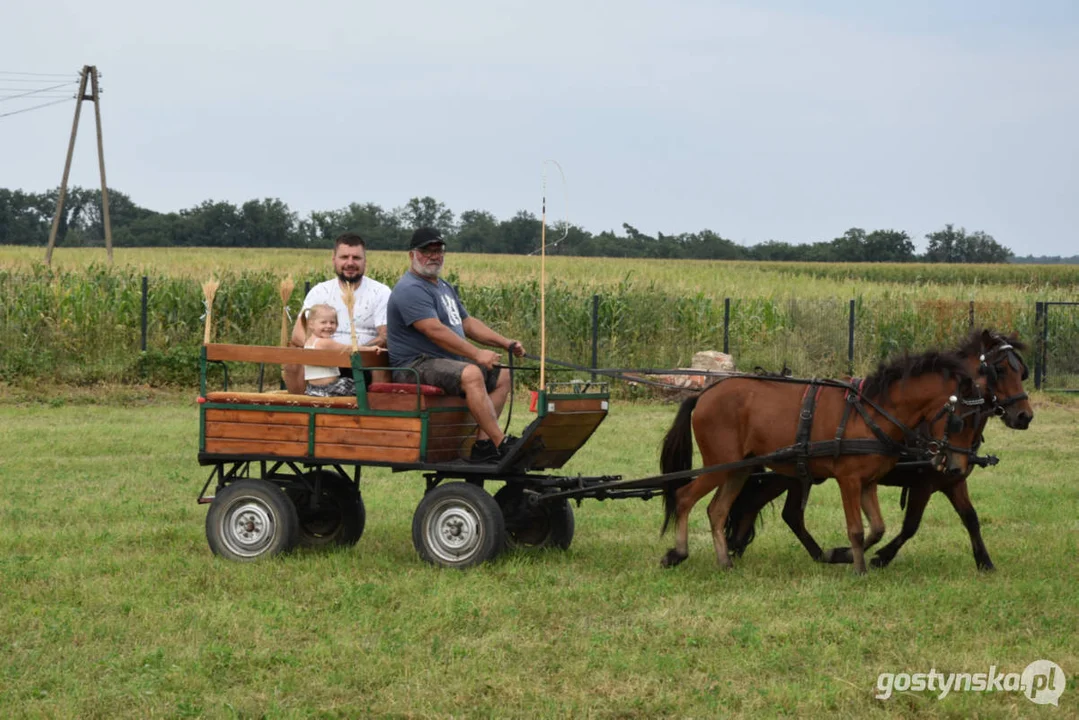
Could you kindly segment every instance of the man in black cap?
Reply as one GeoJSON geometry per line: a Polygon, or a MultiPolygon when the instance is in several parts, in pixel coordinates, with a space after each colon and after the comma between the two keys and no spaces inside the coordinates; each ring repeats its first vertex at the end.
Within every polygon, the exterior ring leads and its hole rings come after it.
{"type": "MultiPolygon", "coordinates": [[[[444,261],[446,244],[439,230],[425,226],[413,233],[409,246],[410,268],[395,285],[390,296],[387,312],[387,335],[391,366],[412,368],[418,371],[420,382],[442,388],[449,395],[464,395],[469,409],[480,428],[469,459],[475,462],[496,462],[509,453],[516,439],[503,434],[497,423],[511,388],[511,379],[507,370],[494,367],[502,359],[499,353],[472,345],[469,339],[486,346],[504,348],[519,357],[525,354],[523,346],[515,340],[507,339],[467,313],[453,287],[439,277],[444,261]]],[[[394,379],[399,382],[415,382],[415,374],[398,370],[394,379]]]]}

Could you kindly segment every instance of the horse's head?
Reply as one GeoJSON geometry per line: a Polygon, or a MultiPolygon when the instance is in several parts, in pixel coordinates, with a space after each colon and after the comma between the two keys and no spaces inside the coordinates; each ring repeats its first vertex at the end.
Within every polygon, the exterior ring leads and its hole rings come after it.
{"type": "Polygon", "coordinates": [[[895,411],[896,426],[910,447],[920,449],[938,470],[965,474],[976,449],[983,424],[987,378],[973,375],[962,357],[957,354],[931,351],[918,356],[905,356],[887,365],[883,364],[865,383],[866,396],[884,396],[895,411]]]}
{"type": "Polygon", "coordinates": [[[964,475],[969,471],[971,460],[975,455],[981,438],[983,409],[986,403],[983,384],[985,380],[964,376],[957,379],[956,394],[951,395],[929,425],[931,462],[938,471],[953,474],[964,475]]]}
{"type": "Polygon", "coordinates": [[[1027,348],[1014,331],[1008,338],[986,329],[982,331],[979,338],[981,351],[978,355],[978,373],[986,377],[986,386],[991,395],[992,409],[1009,428],[1022,430],[1028,428],[1033,418],[1034,412],[1022,383],[1029,377],[1027,367],[1020,353],[1027,348]]]}

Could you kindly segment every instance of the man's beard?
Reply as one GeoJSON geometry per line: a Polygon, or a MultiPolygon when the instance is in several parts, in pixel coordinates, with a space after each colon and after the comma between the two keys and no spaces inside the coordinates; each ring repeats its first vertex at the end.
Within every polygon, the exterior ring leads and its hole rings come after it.
{"type": "Polygon", "coordinates": [[[425,263],[419,262],[413,264],[413,270],[416,274],[426,278],[437,278],[439,275],[442,267],[441,264],[429,269],[425,263]]]}
{"type": "Polygon", "coordinates": [[[353,285],[360,284],[364,276],[361,271],[352,278],[346,277],[344,273],[338,271],[336,274],[339,281],[353,285]]]}

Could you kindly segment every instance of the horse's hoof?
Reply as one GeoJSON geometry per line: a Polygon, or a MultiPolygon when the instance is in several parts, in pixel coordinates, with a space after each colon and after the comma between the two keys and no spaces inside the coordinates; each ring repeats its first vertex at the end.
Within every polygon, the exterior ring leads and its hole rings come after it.
{"type": "Polygon", "coordinates": [[[853,556],[850,547],[839,547],[826,550],[821,557],[821,562],[831,564],[845,564],[853,562],[853,556]]]}
{"type": "Polygon", "coordinates": [[[978,563],[978,570],[984,573],[991,573],[995,571],[995,566],[991,561],[987,561],[983,563],[978,563]]]}
{"type": "Polygon", "coordinates": [[[879,555],[875,555],[870,561],[870,565],[874,568],[879,569],[885,568],[891,562],[892,558],[879,555]]]}
{"type": "Polygon", "coordinates": [[[665,555],[661,560],[661,567],[667,568],[676,566],[688,558],[688,554],[683,554],[672,548],[665,555]]]}

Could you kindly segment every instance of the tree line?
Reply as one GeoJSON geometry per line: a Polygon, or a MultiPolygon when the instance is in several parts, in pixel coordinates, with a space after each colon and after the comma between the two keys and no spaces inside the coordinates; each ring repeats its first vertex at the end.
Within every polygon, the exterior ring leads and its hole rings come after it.
{"type": "MultiPolygon", "coordinates": [[[[210,199],[192,208],[163,213],[138,206],[123,192],[109,189],[110,217],[114,246],[329,248],[337,235],[349,231],[361,233],[371,250],[402,250],[415,227],[435,226],[452,239],[455,252],[526,254],[539,252],[542,220],[523,210],[503,221],[484,210],[468,210],[457,215],[433,197],[413,198],[404,205],[388,211],[375,203],[352,203],[340,209],[311,212],[303,218],[279,198],[252,199],[240,205],[210,199]]],[[[708,229],[690,233],[649,235],[626,223],[619,232],[609,230],[594,234],[575,225],[558,224],[547,227],[547,253],[582,256],[837,262],[1009,263],[1015,254],[984,231],[969,232],[950,224],[927,235],[927,252],[918,255],[910,236],[902,230],[852,228],[833,240],[801,244],[771,241],[750,246],[740,245],[708,229]]],[[[59,189],[36,193],[0,188],[0,244],[45,246],[56,209],[59,189]]],[[[73,187],[68,191],[58,227],[57,246],[104,246],[100,190],[73,187]]]]}

